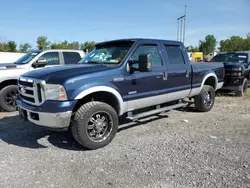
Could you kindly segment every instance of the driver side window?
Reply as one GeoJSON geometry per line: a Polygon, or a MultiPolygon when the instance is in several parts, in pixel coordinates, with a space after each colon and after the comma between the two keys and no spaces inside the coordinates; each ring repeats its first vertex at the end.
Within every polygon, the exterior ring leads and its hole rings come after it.
{"type": "Polygon", "coordinates": [[[59,60],[59,56],[58,52],[48,52],[46,53],[39,57],[41,58],[38,59],[45,59],[46,61],[46,65],[58,65],[60,64],[59,60]]]}
{"type": "Polygon", "coordinates": [[[142,45],[138,48],[136,50],[132,56],[131,56],[129,60],[130,64],[130,68],[131,68],[136,71],[139,67],[139,55],[142,54],[151,54],[152,58],[152,67],[159,67],[163,66],[163,64],[159,51],[158,46],[155,44],[145,44],[143,45],[142,45]]]}

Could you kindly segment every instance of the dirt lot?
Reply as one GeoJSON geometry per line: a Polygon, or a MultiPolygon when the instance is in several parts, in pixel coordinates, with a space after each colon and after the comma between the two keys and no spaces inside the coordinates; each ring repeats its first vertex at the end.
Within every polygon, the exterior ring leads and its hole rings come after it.
{"type": "Polygon", "coordinates": [[[250,98],[217,97],[213,110],[207,113],[197,113],[191,108],[184,111],[171,111],[160,117],[153,117],[140,123],[123,124],[113,142],[105,148],[93,151],[84,151],[65,133],[58,133],[42,129],[20,121],[16,114],[1,113],[0,118],[0,187],[19,187],[80,187],[84,188],[93,187],[197,187],[250,187],[250,98]]]}

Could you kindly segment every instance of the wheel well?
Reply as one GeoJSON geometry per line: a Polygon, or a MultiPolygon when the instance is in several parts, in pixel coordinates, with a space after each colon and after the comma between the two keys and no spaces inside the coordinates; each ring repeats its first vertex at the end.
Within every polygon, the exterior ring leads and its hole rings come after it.
{"type": "Polygon", "coordinates": [[[73,110],[73,112],[75,112],[84,104],[91,101],[98,101],[106,103],[113,107],[116,111],[118,115],[119,113],[119,102],[117,98],[111,93],[103,91],[101,92],[95,92],[90,94],[79,100],[78,101],[73,110]]]}
{"type": "Polygon", "coordinates": [[[0,90],[9,85],[17,85],[17,80],[13,79],[11,80],[7,80],[0,83],[0,90]]]}
{"type": "Polygon", "coordinates": [[[216,79],[212,76],[211,76],[207,78],[204,84],[205,85],[209,85],[213,87],[215,90],[216,88],[216,79]]]}

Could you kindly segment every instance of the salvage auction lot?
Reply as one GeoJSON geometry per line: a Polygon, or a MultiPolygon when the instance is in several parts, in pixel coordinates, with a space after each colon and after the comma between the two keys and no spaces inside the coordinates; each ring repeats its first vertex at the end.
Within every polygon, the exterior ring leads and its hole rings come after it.
{"type": "Polygon", "coordinates": [[[204,113],[199,113],[190,108],[183,111],[177,110],[169,112],[159,117],[152,117],[140,123],[131,123],[122,125],[114,140],[107,146],[101,149],[92,151],[84,151],[65,133],[52,132],[20,121],[16,113],[0,113],[0,187],[83,187],[178,187],[250,187],[250,98],[229,97],[217,97],[214,108],[210,112],[204,113]]]}

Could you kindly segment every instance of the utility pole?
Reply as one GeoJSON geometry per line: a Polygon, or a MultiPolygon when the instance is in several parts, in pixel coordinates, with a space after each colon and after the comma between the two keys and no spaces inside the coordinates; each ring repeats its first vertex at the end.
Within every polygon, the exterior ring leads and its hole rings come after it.
{"type": "Polygon", "coordinates": [[[184,15],[178,18],[177,21],[177,41],[179,41],[183,42],[184,45],[185,38],[186,22],[186,7],[187,7],[185,4],[185,10],[184,15]],[[180,28],[180,34],[179,31],[179,26],[180,28]],[[180,21],[180,26],[179,23],[179,19],[180,21]],[[184,23],[184,27],[183,25],[184,23]]]}
{"type": "Polygon", "coordinates": [[[179,41],[179,20],[177,20],[177,41],[179,41]]]}
{"type": "Polygon", "coordinates": [[[185,4],[185,8],[184,19],[184,24],[183,37],[183,43],[184,45],[185,37],[186,23],[186,8],[187,6],[185,4]]]}
{"type": "Polygon", "coordinates": [[[181,33],[180,36],[180,40],[182,43],[182,31],[183,33],[182,28],[183,23],[182,25],[183,21],[182,23],[183,20],[181,19],[180,32],[181,33]]]}

